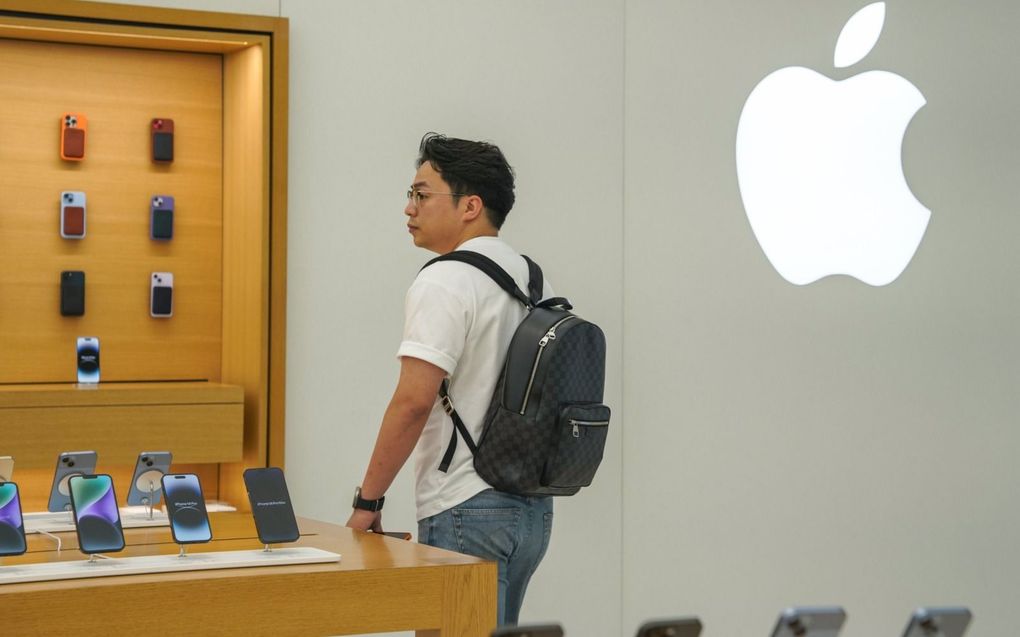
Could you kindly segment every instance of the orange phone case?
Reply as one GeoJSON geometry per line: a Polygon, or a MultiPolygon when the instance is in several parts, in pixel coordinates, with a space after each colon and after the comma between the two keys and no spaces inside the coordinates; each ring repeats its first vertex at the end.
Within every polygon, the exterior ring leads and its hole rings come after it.
{"type": "Polygon", "coordinates": [[[87,118],[81,113],[65,113],[61,119],[60,152],[61,159],[68,161],[80,161],[84,159],[87,128],[87,118]]]}

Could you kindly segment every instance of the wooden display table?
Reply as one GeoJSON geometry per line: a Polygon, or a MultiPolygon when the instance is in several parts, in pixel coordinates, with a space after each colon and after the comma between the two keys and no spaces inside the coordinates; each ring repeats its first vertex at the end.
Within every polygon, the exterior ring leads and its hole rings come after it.
{"type": "MultiPolygon", "coordinates": [[[[5,635],[53,635],[69,630],[83,634],[151,633],[237,635],[334,635],[416,630],[419,636],[484,637],[495,627],[497,586],[495,563],[401,540],[360,532],[330,524],[300,518],[301,538],[295,545],[314,547],[343,555],[340,563],[139,575],[0,586],[0,607],[3,611],[5,635]]],[[[189,546],[189,553],[260,548],[250,515],[243,513],[214,513],[210,515],[214,542],[189,546]]],[[[28,554],[2,559],[2,565],[85,559],[73,534],[63,534],[64,549],[58,553],[49,539],[30,535],[28,554]]],[[[128,546],[118,557],[177,553],[166,527],[125,530],[128,546]]]]}

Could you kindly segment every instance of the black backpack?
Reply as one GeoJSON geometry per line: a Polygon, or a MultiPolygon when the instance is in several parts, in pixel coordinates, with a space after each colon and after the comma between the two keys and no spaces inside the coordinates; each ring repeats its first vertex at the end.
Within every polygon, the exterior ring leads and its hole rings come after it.
{"type": "Polygon", "coordinates": [[[501,373],[484,420],[481,436],[476,444],[454,408],[446,378],[438,392],[444,407],[456,426],[439,468],[447,472],[457,444],[458,431],[474,455],[474,466],[479,476],[498,490],[521,495],[571,495],[590,484],[603,456],[611,409],[603,403],[605,367],[605,339],[601,328],[572,314],[570,302],[560,296],[542,301],[543,277],[540,267],[525,256],[529,269],[529,294],[522,292],[504,269],[483,254],[467,251],[455,251],[430,260],[423,268],[442,260],[460,261],[480,269],[529,310],[512,337],[501,373]]]}

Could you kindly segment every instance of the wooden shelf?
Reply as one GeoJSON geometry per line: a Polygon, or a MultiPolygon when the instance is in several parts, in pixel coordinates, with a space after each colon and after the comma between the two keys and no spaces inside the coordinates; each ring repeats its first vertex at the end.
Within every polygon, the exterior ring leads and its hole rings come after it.
{"type": "Polygon", "coordinates": [[[0,186],[0,204],[7,240],[0,239],[1,287],[20,304],[0,314],[0,343],[7,369],[0,379],[0,455],[14,455],[24,506],[45,506],[56,456],[61,451],[96,450],[100,469],[123,481],[129,479],[139,450],[172,450],[174,471],[200,474],[206,495],[247,507],[242,471],[248,467],[283,466],[285,401],[288,21],[280,18],[65,0],[0,0],[0,92],[20,107],[17,123],[4,119],[4,157],[21,179],[0,186]],[[89,239],[67,242],[55,234],[57,210],[53,194],[71,188],[89,191],[89,239]],[[55,156],[59,114],[75,108],[90,115],[88,160],[71,165],[55,156]],[[103,339],[103,383],[92,390],[75,386],[71,352],[75,337],[86,333],[103,339]],[[72,319],[59,316],[56,272],[67,270],[88,270],[88,315],[72,319]],[[178,202],[174,242],[164,245],[148,240],[148,200],[155,192],[172,192],[178,202]],[[177,117],[174,164],[162,167],[146,161],[150,117],[177,117]],[[173,320],[151,320],[147,308],[149,274],[172,270],[176,276],[173,320]],[[76,68],[76,85],[46,79],[44,67],[58,74],[76,68]],[[181,382],[177,379],[204,379],[210,382],[181,382]]]}
{"type": "Polygon", "coordinates": [[[208,382],[154,382],[150,383],[101,383],[97,385],[55,384],[0,385],[0,454],[15,456],[19,468],[50,468],[58,452],[89,449],[97,451],[101,464],[132,464],[141,449],[173,451],[175,463],[238,462],[243,456],[244,395],[242,387],[208,382]]]}

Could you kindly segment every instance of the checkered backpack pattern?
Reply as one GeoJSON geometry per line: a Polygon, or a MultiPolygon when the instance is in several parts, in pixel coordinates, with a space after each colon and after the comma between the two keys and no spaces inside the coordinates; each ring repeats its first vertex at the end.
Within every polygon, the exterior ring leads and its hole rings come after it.
{"type": "Polygon", "coordinates": [[[518,288],[510,275],[487,256],[468,251],[455,251],[429,261],[424,267],[438,261],[455,260],[477,267],[529,309],[512,337],[501,374],[484,420],[481,436],[476,444],[454,408],[445,379],[438,395],[456,427],[439,468],[447,471],[460,435],[473,453],[476,472],[497,490],[522,495],[572,495],[591,483],[603,456],[611,409],[603,403],[605,367],[605,336],[599,327],[571,313],[572,305],[562,297],[541,300],[543,281],[541,268],[527,257],[530,278],[528,295],[518,288]]]}

